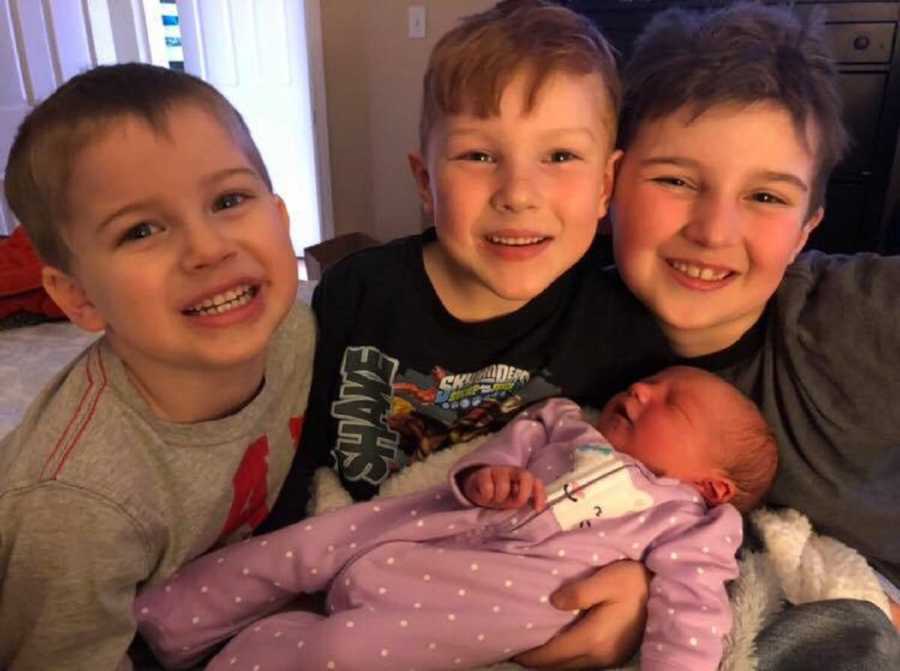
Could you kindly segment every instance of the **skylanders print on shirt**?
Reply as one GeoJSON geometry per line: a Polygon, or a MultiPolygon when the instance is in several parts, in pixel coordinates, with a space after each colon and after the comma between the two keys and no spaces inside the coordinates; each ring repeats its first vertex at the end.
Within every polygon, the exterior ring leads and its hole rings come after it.
{"type": "Polygon", "coordinates": [[[364,481],[378,487],[392,472],[447,447],[499,429],[525,406],[560,393],[560,388],[548,382],[544,375],[534,375],[526,370],[501,363],[492,364],[476,371],[455,373],[435,365],[429,375],[408,368],[399,375],[399,361],[370,346],[352,346],[345,349],[340,371],[341,381],[337,400],[331,404],[331,415],[337,422],[337,438],[333,456],[343,478],[350,481],[364,481]]]}

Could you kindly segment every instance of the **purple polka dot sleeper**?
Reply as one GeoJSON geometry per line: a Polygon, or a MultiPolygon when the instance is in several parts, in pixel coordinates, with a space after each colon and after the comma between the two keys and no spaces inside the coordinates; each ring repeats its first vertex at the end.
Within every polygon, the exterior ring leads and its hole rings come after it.
{"type": "Polygon", "coordinates": [[[731,617],[724,583],[737,575],[735,553],[741,541],[741,516],[729,505],[708,509],[694,490],[671,479],[657,478],[630,457],[614,452],[571,402],[556,398],[520,416],[452,469],[449,486],[417,494],[357,504],[204,556],[186,566],[168,582],[142,591],[134,605],[141,632],[163,661],[172,666],[190,664],[217,643],[237,633],[207,668],[257,671],[335,669],[462,669],[506,659],[545,642],[577,615],[550,606],[548,596],[563,583],[593,573],[598,567],[623,558],[642,560],[653,573],[646,631],[641,651],[642,669],[716,670],[731,617]],[[550,501],[559,493],[577,491],[538,515],[531,510],[501,511],[474,508],[456,487],[455,474],[479,464],[524,465],[547,481],[550,501]],[[299,592],[327,591],[327,617],[284,609],[299,592]],[[597,479],[585,488],[571,487],[597,479]]]}

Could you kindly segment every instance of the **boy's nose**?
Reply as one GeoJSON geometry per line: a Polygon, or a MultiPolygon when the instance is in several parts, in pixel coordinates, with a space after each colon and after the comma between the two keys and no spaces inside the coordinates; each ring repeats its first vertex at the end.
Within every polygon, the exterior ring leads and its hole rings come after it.
{"type": "Polygon", "coordinates": [[[700,198],[691,213],[691,218],[684,230],[686,236],[695,243],[707,247],[722,247],[734,244],[740,239],[742,222],[742,215],[738,206],[729,199],[710,194],[700,198]]]}
{"type": "Polygon", "coordinates": [[[229,258],[235,254],[234,245],[228,236],[224,235],[221,229],[222,222],[210,222],[203,218],[199,218],[194,221],[186,224],[183,230],[185,242],[182,262],[187,271],[199,270],[216,265],[229,258]]]}
{"type": "Polygon", "coordinates": [[[534,175],[526,166],[505,165],[498,172],[499,181],[491,199],[491,204],[498,212],[516,213],[536,207],[541,199],[534,175]]]}

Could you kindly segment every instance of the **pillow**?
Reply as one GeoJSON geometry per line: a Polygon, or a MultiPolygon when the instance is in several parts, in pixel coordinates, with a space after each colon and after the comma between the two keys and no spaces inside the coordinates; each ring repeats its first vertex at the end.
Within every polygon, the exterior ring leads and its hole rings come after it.
{"type": "Polygon", "coordinates": [[[64,314],[43,289],[41,277],[42,264],[23,228],[19,226],[9,238],[0,239],[0,319],[19,312],[26,312],[56,319],[65,318],[64,314]]]}

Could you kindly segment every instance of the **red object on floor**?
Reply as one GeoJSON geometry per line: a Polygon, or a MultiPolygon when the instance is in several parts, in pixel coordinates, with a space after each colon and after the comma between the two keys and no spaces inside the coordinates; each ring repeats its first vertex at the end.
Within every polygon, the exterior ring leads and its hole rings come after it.
{"type": "Polygon", "coordinates": [[[20,312],[27,312],[53,318],[65,318],[64,314],[52,300],[43,288],[41,278],[42,264],[23,228],[19,226],[8,238],[0,239],[0,318],[20,312]]]}

